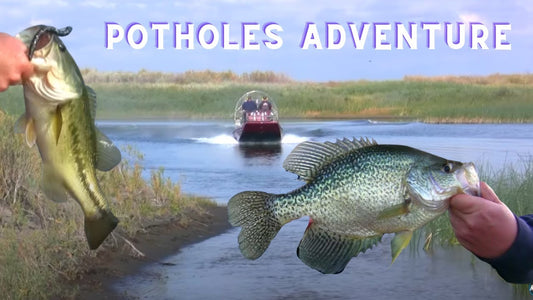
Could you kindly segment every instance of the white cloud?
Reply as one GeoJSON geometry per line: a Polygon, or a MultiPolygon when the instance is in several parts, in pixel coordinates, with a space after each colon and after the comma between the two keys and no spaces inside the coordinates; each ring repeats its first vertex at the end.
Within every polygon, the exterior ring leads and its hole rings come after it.
{"type": "Polygon", "coordinates": [[[459,16],[459,20],[464,23],[484,23],[483,18],[479,15],[475,13],[460,13],[459,16]]]}
{"type": "Polygon", "coordinates": [[[46,6],[51,7],[58,6],[62,7],[69,6],[69,2],[64,0],[31,0],[27,3],[31,6],[46,6]]]}
{"type": "Polygon", "coordinates": [[[104,0],[88,0],[81,2],[81,4],[82,6],[91,7],[99,9],[114,9],[117,5],[116,3],[104,0]]]}
{"type": "Polygon", "coordinates": [[[26,15],[27,12],[22,8],[15,6],[0,6],[0,11],[1,11],[3,15],[2,17],[5,18],[20,18],[26,15]]]}
{"type": "Polygon", "coordinates": [[[50,25],[54,24],[52,20],[50,19],[33,19],[33,17],[30,21],[30,26],[41,25],[50,25]]]}
{"type": "Polygon", "coordinates": [[[148,6],[148,4],[144,3],[136,2],[138,3],[128,3],[128,5],[139,9],[146,9],[148,6]]]}

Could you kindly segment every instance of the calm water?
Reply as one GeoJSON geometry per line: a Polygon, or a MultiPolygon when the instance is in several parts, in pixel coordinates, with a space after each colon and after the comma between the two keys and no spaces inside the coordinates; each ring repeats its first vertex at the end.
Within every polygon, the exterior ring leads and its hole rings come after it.
{"type": "MultiPolygon", "coordinates": [[[[237,243],[238,228],[190,247],[165,260],[175,266],[152,265],[138,275],[125,278],[115,284],[116,291],[144,299],[292,299],[296,298],[315,299],[396,298],[400,299],[423,298],[446,299],[452,297],[463,299],[508,299],[513,297],[512,287],[502,281],[487,265],[476,260],[460,247],[449,250],[438,250],[429,254],[422,251],[406,251],[391,265],[389,239],[387,235],[380,245],[353,259],[342,274],[334,275],[323,275],[303,264],[296,256],[296,248],[308,221],[304,218],[285,225],[264,255],[256,261],[245,260],[240,254],[237,243]]],[[[498,170],[511,163],[521,166],[533,153],[533,124],[485,125],[431,125],[419,123],[380,123],[364,121],[337,121],[333,122],[287,122],[283,124],[285,134],[281,147],[266,149],[241,148],[230,135],[234,125],[228,122],[99,122],[98,126],[118,145],[132,145],[145,155],[143,163],[147,172],[163,167],[167,176],[181,183],[183,192],[208,196],[223,204],[233,195],[244,190],[259,190],[274,193],[284,193],[301,186],[302,182],[282,168],[282,161],[298,143],[306,140],[329,141],[344,137],[370,137],[381,143],[409,145],[453,160],[472,161],[478,165],[498,170]]]]}

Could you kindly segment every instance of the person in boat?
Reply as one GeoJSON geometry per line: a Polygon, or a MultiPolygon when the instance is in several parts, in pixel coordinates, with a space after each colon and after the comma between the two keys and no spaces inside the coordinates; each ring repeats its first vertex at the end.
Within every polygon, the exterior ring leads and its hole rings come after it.
{"type": "Polygon", "coordinates": [[[248,120],[250,115],[257,111],[257,106],[256,101],[253,100],[251,96],[248,96],[247,100],[242,104],[243,116],[243,120],[247,121],[248,120]]]}
{"type": "Polygon", "coordinates": [[[250,113],[254,112],[257,110],[257,106],[255,101],[250,97],[252,96],[248,96],[247,100],[242,104],[242,108],[245,112],[250,113]]]}
{"type": "Polygon", "coordinates": [[[259,106],[260,113],[261,112],[270,112],[272,108],[272,104],[268,101],[268,97],[267,96],[263,96],[262,100],[259,106]]]}

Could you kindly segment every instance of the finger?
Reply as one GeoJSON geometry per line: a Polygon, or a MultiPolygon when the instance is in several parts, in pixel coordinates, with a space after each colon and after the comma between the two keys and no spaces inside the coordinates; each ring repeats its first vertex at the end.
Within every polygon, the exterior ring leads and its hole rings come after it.
{"type": "Polygon", "coordinates": [[[5,82],[1,80],[0,81],[0,92],[2,92],[6,90],[7,90],[7,89],[9,85],[8,86],[7,82],[5,82]]]}
{"type": "Polygon", "coordinates": [[[484,201],[484,200],[478,197],[465,194],[458,194],[450,199],[450,210],[455,212],[457,213],[466,214],[470,213],[475,212],[480,201],[484,201]]]}
{"type": "Polygon", "coordinates": [[[34,73],[34,69],[33,65],[28,59],[26,52],[19,52],[19,53],[16,57],[17,60],[19,65],[18,66],[20,74],[20,79],[15,82],[19,82],[22,80],[28,79],[34,73]]]}
{"type": "Polygon", "coordinates": [[[502,203],[496,194],[493,190],[487,183],[483,182],[480,183],[481,197],[492,202],[497,203],[502,203]]]}
{"type": "Polygon", "coordinates": [[[32,76],[34,73],[34,68],[32,64],[28,62],[28,63],[23,66],[21,72],[21,76],[22,80],[25,80],[32,76]]]}

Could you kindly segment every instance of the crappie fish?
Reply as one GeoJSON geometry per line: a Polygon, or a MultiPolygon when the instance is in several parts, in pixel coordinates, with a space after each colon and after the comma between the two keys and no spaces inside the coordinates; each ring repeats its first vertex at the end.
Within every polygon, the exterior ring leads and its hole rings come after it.
{"type": "Polygon", "coordinates": [[[57,29],[50,26],[39,25],[28,28],[16,36],[29,47],[29,57],[36,73],[23,83],[25,103],[25,112],[14,126],[16,131],[25,133],[26,141],[31,148],[36,143],[43,161],[43,181],[41,187],[47,197],[56,202],[66,201],[68,192],[79,204],[83,210],[85,218],[85,231],[90,249],[96,249],[114,229],[118,225],[118,220],[109,209],[106,201],[97,181],[95,168],[105,171],[110,170],[120,162],[121,154],[111,141],[95,127],[95,119],[96,97],[94,91],[85,85],[81,74],[74,60],[59,37],[70,33],[71,28],[57,29]]]}
{"type": "Polygon", "coordinates": [[[272,194],[254,191],[241,192],[230,199],[228,205],[229,222],[234,226],[242,226],[238,239],[241,252],[247,259],[256,259],[262,255],[283,225],[302,216],[310,216],[310,221],[297,250],[298,257],[307,265],[323,273],[341,273],[352,258],[377,244],[385,233],[396,233],[391,243],[393,261],[408,244],[414,231],[441,214],[448,208],[448,200],[454,195],[460,193],[479,194],[479,179],[473,164],[448,160],[410,147],[398,145],[378,145],[375,141],[366,139],[354,140],[343,139],[332,143],[305,142],[298,145],[286,159],[283,165],[285,169],[296,174],[307,183],[300,188],[286,194],[272,194]]]}

